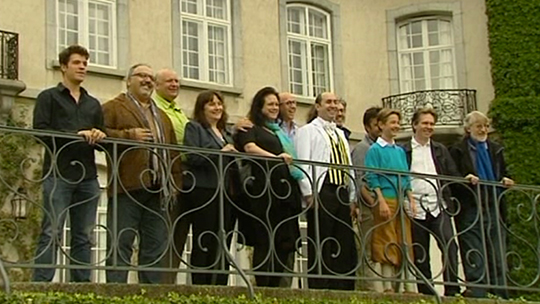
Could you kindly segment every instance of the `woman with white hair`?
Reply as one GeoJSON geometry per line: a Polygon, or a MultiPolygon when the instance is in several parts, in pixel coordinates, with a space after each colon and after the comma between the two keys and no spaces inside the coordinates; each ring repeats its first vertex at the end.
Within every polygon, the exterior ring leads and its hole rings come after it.
{"type": "MultiPolygon", "coordinates": [[[[458,184],[453,187],[452,192],[458,201],[458,213],[455,217],[455,221],[466,280],[468,284],[476,284],[487,285],[492,288],[483,288],[469,286],[463,294],[469,297],[486,297],[488,292],[504,298],[508,298],[505,281],[506,270],[504,257],[501,253],[505,251],[505,231],[502,224],[505,220],[505,210],[504,201],[497,200],[502,187],[485,185],[477,186],[466,184],[458,184]]],[[[462,141],[451,148],[450,152],[462,176],[475,175],[482,181],[500,182],[505,187],[512,186],[514,182],[507,175],[502,146],[488,139],[488,135],[490,126],[488,117],[479,111],[473,111],[466,116],[464,121],[465,135],[462,141]]]]}

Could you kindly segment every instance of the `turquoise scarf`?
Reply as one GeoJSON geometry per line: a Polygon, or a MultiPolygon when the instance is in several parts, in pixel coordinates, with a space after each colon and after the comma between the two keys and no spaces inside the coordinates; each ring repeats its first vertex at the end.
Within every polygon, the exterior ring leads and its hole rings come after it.
{"type": "MultiPolygon", "coordinates": [[[[296,151],[294,145],[289,137],[285,133],[277,123],[271,123],[267,122],[266,127],[273,131],[278,138],[283,148],[284,152],[292,156],[293,159],[297,159],[296,151]]],[[[296,180],[300,180],[304,178],[304,173],[299,169],[293,165],[289,165],[289,170],[292,177],[296,180]]]]}

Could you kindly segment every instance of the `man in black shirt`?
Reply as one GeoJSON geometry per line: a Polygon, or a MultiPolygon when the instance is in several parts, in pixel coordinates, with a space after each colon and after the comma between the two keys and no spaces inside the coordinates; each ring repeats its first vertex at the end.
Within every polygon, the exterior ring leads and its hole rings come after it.
{"type": "MultiPolygon", "coordinates": [[[[89,55],[88,51],[81,46],[73,45],[63,50],[58,56],[63,78],[57,86],[44,90],[38,95],[34,111],[33,128],[81,135],[85,140],[76,140],[43,135],[41,139],[46,146],[43,170],[43,209],[44,213],[35,261],[36,266],[56,264],[57,249],[61,244],[61,235],[66,216],[69,212],[71,227],[70,258],[72,264],[90,265],[91,253],[91,234],[95,223],[97,206],[100,195],[94,152],[95,145],[107,136],[103,131],[103,115],[100,103],[97,99],[91,96],[81,86],[86,74],[89,55]]],[[[52,281],[55,272],[55,268],[35,268],[33,281],[52,281]]],[[[71,269],[71,280],[77,282],[90,282],[90,269],[71,269]]]]}

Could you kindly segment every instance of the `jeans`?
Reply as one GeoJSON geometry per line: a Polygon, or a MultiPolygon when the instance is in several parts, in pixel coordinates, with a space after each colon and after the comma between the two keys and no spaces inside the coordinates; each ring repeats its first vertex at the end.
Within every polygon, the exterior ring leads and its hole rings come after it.
{"type": "MultiPolygon", "coordinates": [[[[133,245],[136,235],[139,243],[138,260],[139,267],[151,267],[155,268],[162,267],[161,262],[166,248],[168,235],[167,230],[165,213],[161,207],[160,193],[151,193],[143,189],[117,195],[117,210],[115,211],[114,198],[109,198],[108,204],[107,225],[109,232],[107,240],[107,251],[109,256],[106,262],[107,266],[125,267],[132,264],[133,245]]],[[[138,271],[139,283],[160,284],[162,273],[158,271],[138,271]]],[[[106,278],[108,283],[127,283],[128,270],[106,270],[106,278]]]]}
{"type": "Polygon", "coordinates": [[[459,236],[460,251],[467,283],[489,285],[497,288],[467,286],[467,295],[473,297],[486,297],[488,291],[503,298],[508,298],[508,292],[505,285],[506,266],[505,265],[506,260],[503,258],[506,248],[506,233],[501,223],[503,221],[497,217],[496,208],[493,203],[488,206],[483,206],[482,217],[480,217],[476,206],[465,208],[455,217],[456,228],[459,236]]]}
{"type": "MultiPolygon", "coordinates": [[[[70,263],[76,265],[91,265],[91,234],[95,224],[97,208],[100,195],[100,189],[97,179],[89,179],[76,183],[67,182],[54,176],[48,176],[43,183],[43,217],[40,236],[38,242],[35,263],[37,267],[34,272],[33,280],[39,282],[52,281],[56,268],[39,268],[40,265],[55,265],[58,248],[61,246],[62,231],[68,212],[70,217],[70,232],[71,236],[70,245],[70,263]]],[[[76,282],[90,282],[91,270],[72,268],[70,272],[70,280],[76,282]]]]}

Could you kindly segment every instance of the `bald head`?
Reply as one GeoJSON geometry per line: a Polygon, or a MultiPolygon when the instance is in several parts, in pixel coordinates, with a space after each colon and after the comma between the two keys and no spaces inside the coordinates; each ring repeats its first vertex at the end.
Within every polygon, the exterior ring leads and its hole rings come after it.
{"type": "Polygon", "coordinates": [[[165,68],[167,69],[162,69],[157,72],[155,76],[155,89],[156,93],[165,99],[171,102],[178,96],[179,88],[179,79],[177,73],[173,70],[165,68]]]}
{"type": "Polygon", "coordinates": [[[297,104],[296,100],[292,94],[288,92],[283,92],[279,94],[280,110],[280,115],[284,122],[290,122],[294,120],[296,112],[297,104]]]}

